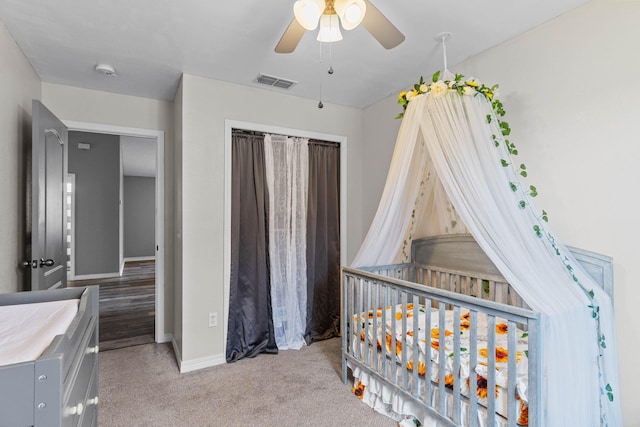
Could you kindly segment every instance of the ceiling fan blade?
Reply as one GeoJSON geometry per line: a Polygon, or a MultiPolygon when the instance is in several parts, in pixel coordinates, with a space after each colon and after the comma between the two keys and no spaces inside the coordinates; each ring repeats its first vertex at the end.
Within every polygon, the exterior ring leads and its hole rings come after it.
{"type": "Polygon", "coordinates": [[[391,49],[402,43],[405,39],[405,37],[380,11],[367,0],[366,13],[361,24],[365,27],[372,36],[386,49],[391,49]]]}
{"type": "Polygon", "coordinates": [[[304,27],[297,21],[295,17],[294,17],[282,36],[275,48],[275,53],[289,53],[293,52],[306,31],[304,27]]]}

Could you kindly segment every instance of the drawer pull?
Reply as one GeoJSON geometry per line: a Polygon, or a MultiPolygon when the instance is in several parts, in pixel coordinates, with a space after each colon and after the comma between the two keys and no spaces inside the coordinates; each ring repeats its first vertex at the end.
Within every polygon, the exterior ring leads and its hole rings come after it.
{"type": "Polygon", "coordinates": [[[99,351],[99,347],[97,344],[96,346],[90,347],[87,348],[86,353],[87,354],[97,354],[99,351]]]}
{"type": "Polygon", "coordinates": [[[98,405],[98,400],[99,400],[98,396],[96,396],[93,398],[88,400],[87,402],[87,406],[92,405],[98,405]]]}
{"type": "Polygon", "coordinates": [[[82,403],[79,403],[75,406],[66,408],[65,411],[65,416],[76,415],[80,415],[83,413],[84,407],[82,403]]]}

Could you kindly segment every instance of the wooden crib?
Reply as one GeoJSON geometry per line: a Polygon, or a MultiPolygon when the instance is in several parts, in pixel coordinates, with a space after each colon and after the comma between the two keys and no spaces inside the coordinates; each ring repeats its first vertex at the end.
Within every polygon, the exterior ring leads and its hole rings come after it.
{"type": "MultiPolygon", "coordinates": [[[[540,360],[543,350],[540,338],[540,315],[531,310],[503,277],[470,235],[449,235],[416,240],[412,244],[412,263],[356,269],[343,268],[342,284],[343,290],[342,324],[343,354],[342,377],[346,384],[349,368],[358,380],[354,385],[354,393],[382,412],[395,417],[411,416],[429,425],[448,426],[541,426],[542,402],[540,381],[542,377],[540,360]]],[[[591,252],[570,248],[575,257],[603,288],[611,294],[613,281],[611,258],[591,252]]]]}

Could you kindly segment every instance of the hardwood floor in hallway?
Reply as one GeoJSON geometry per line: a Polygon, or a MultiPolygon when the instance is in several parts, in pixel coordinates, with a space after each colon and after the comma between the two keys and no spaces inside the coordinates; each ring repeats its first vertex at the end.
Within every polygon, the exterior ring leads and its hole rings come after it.
{"type": "Polygon", "coordinates": [[[155,260],[148,261],[133,261],[125,263],[122,277],[99,279],[68,281],[68,287],[94,285],[99,285],[99,333],[100,351],[154,342],[155,316],[155,260]]]}

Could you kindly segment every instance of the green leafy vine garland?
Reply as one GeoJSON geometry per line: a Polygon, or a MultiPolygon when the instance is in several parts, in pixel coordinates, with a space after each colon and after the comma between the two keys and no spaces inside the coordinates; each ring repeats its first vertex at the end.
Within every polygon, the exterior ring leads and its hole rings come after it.
{"type": "MultiPolygon", "coordinates": [[[[492,140],[497,148],[503,142],[508,154],[507,159],[501,159],[501,166],[506,167],[512,167],[516,175],[520,175],[525,179],[528,175],[525,163],[516,164],[512,157],[519,154],[514,144],[507,139],[511,132],[509,124],[501,118],[506,114],[502,103],[496,96],[499,85],[487,86],[474,78],[466,78],[461,74],[456,74],[452,80],[439,79],[442,72],[438,71],[432,75],[432,82],[426,82],[422,77],[410,90],[401,92],[398,96],[398,102],[403,108],[403,112],[397,115],[396,119],[403,118],[407,107],[414,98],[421,95],[428,94],[434,97],[440,97],[452,91],[464,96],[483,96],[491,103],[493,114],[487,114],[486,118],[488,125],[495,119],[502,136],[492,135],[492,140]]],[[[546,230],[544,224],[548,222],[548,215],[546,211],[542,210],[541,214],[534,214],[538,222],[531,227],[538,238],[546,238],[557,255],[561,259],[572,279],[580,288],[589,300],[592,317],[596,322],[598,343],[602,349],[606,348],[606,339],[601,330],[599,313],[600,309],[596,301],[593,289],[587,290],[579,281],[567,256],[562,254],[552,234],[546,230]]],[[[519,192],[522,198],[517,202],[520,209],[533,209],[528,199],[538,195],[537,188],[531,184],[527,189],[523,189],[520,182],[509,182],[509,187],[514,193],[519,192]]],[[[614,401],[614,395],[611,385],[602,378],[602,357],[598,357],[598,362],[600,369],[601,394],[606,396],[609,401],[614,401]]],[[[602,414],[601,424],[606,425],[606,420],[602,414]]],[[[601,414],[605,413],[601,403],[601,414]]]]}

